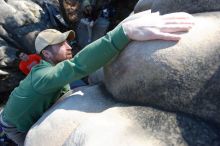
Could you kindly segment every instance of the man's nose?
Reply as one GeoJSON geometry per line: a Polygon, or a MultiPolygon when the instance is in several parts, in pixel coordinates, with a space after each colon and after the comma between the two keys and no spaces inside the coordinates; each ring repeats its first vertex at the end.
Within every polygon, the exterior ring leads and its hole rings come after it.
{"type": "Polygon", "coordinates": [[[67,49],[72,50],[72,48],[66,41],[65,44],[67,47],[67,49]]]}

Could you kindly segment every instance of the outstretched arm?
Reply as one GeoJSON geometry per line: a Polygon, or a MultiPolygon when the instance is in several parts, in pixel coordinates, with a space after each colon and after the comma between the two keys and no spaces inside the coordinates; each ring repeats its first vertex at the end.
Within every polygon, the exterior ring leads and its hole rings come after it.
{"type": "MultiPolygon", "coordinates": [[[[187,31],[192,27],[193,23],[193,17],[186,13],[177,13],[169,14],[161,16],[156,13],[152,14],[146,11],[135,15],[131,16],[120,25],[110,32],[105,36],[92,43],[87,46],[76,55],[75,55],[73,59],[64,61],[59,63],[51,69],[46,70],[41,72],[48,78],[49,87],[54,88],[55,85],[58,88],[73,81],[81,78],[95,71],[106,64],[114,57],[123,50],[130,40],[145,41],[158,39],[178,41],[181,37],[181,33],[180,35],[174,34],[174,32],[178,32],[187,31]]],[[[41,79],[45,81],[45,77],[41,79]]]]}

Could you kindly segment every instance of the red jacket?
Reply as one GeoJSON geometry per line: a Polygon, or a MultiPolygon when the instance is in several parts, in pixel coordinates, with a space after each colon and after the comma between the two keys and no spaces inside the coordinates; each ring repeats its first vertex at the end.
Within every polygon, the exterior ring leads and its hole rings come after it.
{"type": "Polygon", "coordinates": [[[32,67],[36,65],[40,62],[41,58],[39,55],[35,54],[30,54],[32,55],[28,55],[28,60],[27,61],[23,61],[23,59],[19,64],[19,68],[23,73],[27,75],[30,71],[32,67]]]}

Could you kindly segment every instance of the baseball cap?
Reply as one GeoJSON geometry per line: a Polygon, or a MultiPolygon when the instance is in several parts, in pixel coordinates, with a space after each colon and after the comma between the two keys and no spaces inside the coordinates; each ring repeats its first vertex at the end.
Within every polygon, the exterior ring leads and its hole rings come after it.
{"type": "Polygon", "coordinates": [[[35,48],[37,53],[40,54],[42,50],[46,48],[47,46],[52,45],[58,44],[65,41],[66,40],[73,40],[75,37],[75,32],[71,30],[63,33],[55,29],[46,29],[39,33],[35,40],[35,48]]]}

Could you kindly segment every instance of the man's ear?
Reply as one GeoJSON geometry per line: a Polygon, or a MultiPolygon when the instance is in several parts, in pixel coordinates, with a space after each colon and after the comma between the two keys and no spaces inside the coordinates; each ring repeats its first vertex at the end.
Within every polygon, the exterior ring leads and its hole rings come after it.
{"type": "Polygon", "coordinates": [[[42,50],[42,54],[45,58],[50,59],[51,59],[52,53],[50,51],[46,50],[42,50]]]}

